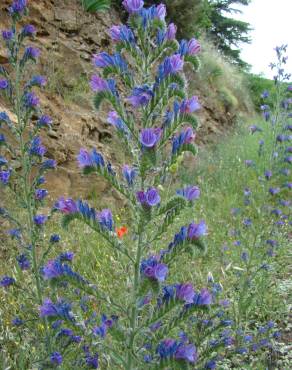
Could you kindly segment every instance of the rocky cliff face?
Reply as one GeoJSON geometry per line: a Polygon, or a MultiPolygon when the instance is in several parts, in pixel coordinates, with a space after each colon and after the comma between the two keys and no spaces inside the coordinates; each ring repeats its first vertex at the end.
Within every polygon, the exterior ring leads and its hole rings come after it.
{"type": "MultiPolygon", "coordinates": [[[[56,159],[58,164],[58,169],[49,175],[48,185],[52,199],[60,195],[72,195],[76,194],[88,197],[94,193],[98,194],[102,192],[104,200],[114,197],[118,199],[118,195],[114,193],[102,179],[80,178],[75,159],[80,147],[97,147],[116,164],[121,163],[121,154],[116,148],[113,132],[106,122],[107,112],[102,110],[98,113],[94,111],[91,102],[91,94],[88,88],[88,79],[93,70],[91,63],[91,56],[101,50],[110,51],[110,42],[107,31],[110,26],[120,22],[118,13],[114,11],[92,15],[83,11],[78,0],[29,0],[30,13],[26,22],[35,25],[38,30],[36,40],[31,42],[41,49],[41,55],[38,73],[48,76],[48,88],[40,94],[43,110],[53,117],[54,123],[49,135],[44,137],[44,141],[48,149],[48,157],[56,159]],[[113,145],[104,145],[109,143],[113,145]]],[[[201,127],[198,138],[203,143],[212,132],[216,134],[226,127],[231,125],[235,118],[235,113],[223,107],[219,108],[206,94],[199,91],[191,91],[199,96],[203,107],[199,116],[201,127]]],[[[2,0],[0,6],[0,29],[8,28],[9,20],[7,10],[10,0],[2,0]]],[[[7,56],[2,44],[0,48],[0,64],[7,64],[7,56]]],[[[0,101],[0,110],[9,110],[4,101],[0,101]]]]}

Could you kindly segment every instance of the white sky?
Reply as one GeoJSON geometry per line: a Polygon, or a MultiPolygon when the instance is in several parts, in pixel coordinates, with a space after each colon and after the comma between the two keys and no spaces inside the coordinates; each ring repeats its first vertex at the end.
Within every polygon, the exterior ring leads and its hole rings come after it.
{"type": "Polygon", "coordinates": [[[285,68],[286,72],[292,73],[292,0],[253,0],[249,6],[238,6],[243,12],[243,14],[237,14],[233,17],[239,19],[249,22],[253,29],[250,34],[252,40],[252,44],[243,44],[241,56],[243,60],[252,65],[252,72],[258,74],[263,73],[267,78],[272,78],[273,74],[268,66],[270,62],[275,60],[275,56],[274,47],[284,44],[288,44],[287,52],[289,58],[285,68]]]}

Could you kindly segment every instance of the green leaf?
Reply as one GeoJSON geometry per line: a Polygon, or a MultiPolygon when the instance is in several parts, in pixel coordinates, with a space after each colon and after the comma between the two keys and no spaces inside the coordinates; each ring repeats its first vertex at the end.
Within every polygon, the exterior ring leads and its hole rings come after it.
{"type": "Polygon", "coordinates": [[[184,60],[190,64],[192,65],[194,71],[197,71],[200,67],[200,63],[199,59],[195,56],[189,55],[185,55],[185,56],[184,60]]]}
{"type": "Polygon", "coordinates": [[[92,13],[93,13],[101,11],[106,11],[110,9],[111,2],[109,1],[111,0],[81,0],[81,3],[85,11],[92,13]]]}
{"type": "Polygon", "coordinates": [[[127,87],[132,88],[133,86],[133,81],[130,74],[129,73],[121,72],[119,68],[116,66],[108,66],[103,69],[103,77],[106,78],[110,77],[110,75],[117,75],[121,77],[127,87]]]}
{"type": "Polygon", "coordinates": [[[178,159],[178,158],[181,154],[185,152],[189,152],[196,156],[198,152],[198,150],[196,146],[192,144],[183,144],[179,149],[174,155],[173,154],[170,161],[168,164],[169,167],[176,163],[178,159]]]}
{"type": "Polygon", "coordinates": [[[187,204],[187,203],[186,199],[180,196],[174,196],[164,205],[159,208],[159,210],[158,215],[162,215],[173,209],[184,209],[187,204]]]}
{"type": "Polygon", "coordinates": [[[163,133],[163,138],[160,143],[159,148],[163,147],[168,141],[170,137],[172,137],[175,133],[182,125],[186,123],[191,125],[194,130],[196,130],[198,126],[198,121],[195,116],[188,114],[180,114],[177,119],[172,122],[169,126],[167,126],[163,133]]]}
{"type": "Polygon", "coordinates": [[[106,90],[105,91],[101,91],[97,93],[96,94],[94,98],[94,105],[97,110],[99,110],[100,106],[104,100],[106,100],[112,104],[116,104],[116,98],[110,91],[106,90]]]}

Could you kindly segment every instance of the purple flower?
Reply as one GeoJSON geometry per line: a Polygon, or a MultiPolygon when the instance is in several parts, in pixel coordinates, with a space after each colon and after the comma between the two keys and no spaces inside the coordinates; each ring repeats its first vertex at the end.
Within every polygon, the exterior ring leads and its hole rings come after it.
{"type": "Polygon", "coordinates": [[[0,286],[6,288],[15,283],[15,279],[11,277],[5,275],[5,277],[4,275],[0,281],[0,286]]]}
{"type": "Polygon", "coordinates": [[[12,4],[10,8],[9,9],[10,14],[13,15],[19,15],[25,11],[26,10],[27,0],[15,0],[12,4]]]}
{"type": "Polygon", "coordinates": [[[69,303],[65,302],[61,299],[56,302],[58,303],[53,303],[51,299],[47,298],[45,298],[42,305],[39,308],[40,317],[58,317],[70,320],[71,321],[73,320],[73,316],[71,310],[71,306],[69,303]]]}
{"type": "Polygon", "coordinates": [[[272,172],[270,170],[266,170],[268,171],[265,171],[264,177],[265,175],[266,180],[270,180],[272,176],[272,172]]]}
{"type": "Polygon", "coordinates": [[[15,317],[12,321],[12,325],[19,327],[20,326],[24,324],[24,321],[18,317],[15,317]]]}
{"type": "Polygon", "coordinates": [[[45,215],[43,215],[39,214],[41,215],[36,215],[34,218],[34,222],[37,226],[41,226],[47,221],[48,217],[45,215]]]}
{"type": "Polygon", "coordinates": [[[109,320],[106,315],[102,315],[101,320],[101,325],[98,327],[93,328],[93,334],[97,335],[104,339],[106,335],[108,328],[111,328],[118,319],[118,317],[116,316],[112,316],[109,320]]]}
{"type": "Polygon", "coordinates": [[[54,208],[60,211],[65,214],[69,214],[78,212],[77,206],[74,200],[70,198],[66,199],[63,198],[65,197],[61,197],[55,204],[54,208]]]}
{"type": "Polygon", "coordinates": [[[292,163],[292,156],[287,156],[286,158],[285,156],[284,162],[286,162],[290,164],[292,163]]]}
{"type": "Polygon", "coordinates": [[[181,195],[187,199],[188,201],[192,201],[198,199],[200,196],[200,191],[199,187],[195,186],[189,186],[187,187],[179,190],[178,189],[176,193],[179,195],[181,195]]]}
{"type": "Polygon", "coordinates": [[[155,206],[159,204],[161,199],[158,192],[155,188],[151,188],[144,192],[143,191],[137,192],[137,198],[141,205],[147,207],[151,207],[155,206]]]}
{"type": "Polygon", "coordinates": [[[92,157],[89,152],[85,149],[81,148],[78,157],[77,155],[77,160],[80,168],[93,167],[93,162],[92,157]]]}
{"type": "Polygon", "coordinates": [[[136,171],[135,169],[128,166],[129,165],[124,165],[122,171],[123,175],[129,186],[133,186],[133,183],[136,176],[136,171]]]}
{"type": "Polygon", "coordinates": [[[33,155],[41,157],[46,153],[46,149],[42,144],[41,138],[38,136],[33,138],[30,144],[29,153],[31,155],[33,155]]]}
{"type": "Polygon", "coordinates": [[[198,97],[196,96],[191,97],[193,98],[183,100],[180,106],[180,112],[183,114],[189,114],[194,112],[200,109],[201,107],[200,102],[199,104],[198,97]]]}
{"type": "Polygon", "coordinates": [[[262,129],[255,125],[251,125],[249,128],[252,134],[255,134],[253,133],[260,131],[258,132],[262,131],[262,129]]]}
{"type": "Polygon", "coordinates": [[[176,295],[177,299],[182,300],[186,303],[193,303],[193,300],[195,296],[194,288],[193,288],[192,284],[188,283],[184,284],[178,284],[176,287],[176,295]]]}
{"type": "Polygon", "coordinates": [[[74,253],[69,251],[70,252],[65,252],[60,254],[58,257],[58,259],[62,262],[67,261],[72,262],[72,261],[74,257],[74,253]]]}
{"type": "Polygon", "coordinates": [[[51,126],[52,122],[52,118],[51,117],[46,115],[42,115],[38,120],[37,122],[37,126],[40,127],[46,127],[51,126]]]}
{"type": "Polygon", "coordinates": [[[158,19],[161,19],[159,20],[164,21],[166,16],[166,6],[163,4],[158,4],[160,5],[156,6],[156,12],[155,12],[158,19]]]}
{"type": "Polygon", "coordinates": [[[135,38],[133,33],[131,29],[124,25],[119,26],[115,25],[110,28],[110,36],[114,42],[120,42],[133,43],[135,42],[135,38]]]}
{"type": "Polygon", "coordinates": [[[35,198],[40,201],[44,199],[48,194],[48,191],[45,189],[37,189],[35,192],[35,198]]]}
{"type": "Polygon", "coordinates": [[[149,149],[154,148],[160,139],[161,135],[162,132],[160,128],[147,128],[142,130],[140,134],[140,142],[142,145],[144,147],[149,149]]]}
{"type": "Polygon", "coordinates": [[[193,304],[201,306],[204,305],[208,305],[212,304],[212,295],[207,288],[203,288],[200,292],[201,293],[196,293],[193,300],[193,304]]]}
{"type": "Polygon", "coordinates": [[[97,214],[97,218],[101,227],[110,231],[114,230],[113,229],[113,221],[112,214],[110,209],[104,209],[99,213],[97,214]]]}
{"type": "Polygon", "coordinates": [[[39,57],[40,53],[40,50],[37,48],[30,46],[28,47],[26,47],[24,53],[24,59],[30,59],[35,60],[39,57]]]}
{"type": "Polygon", "coordinates": [[[187,235],[188,239],[192,240],[190,241],[196,240],[205,235],[206,235],[207,231],[207,227],[205,221],[201,220],[198,224],[192,223],[188,226],[187,235]]]}
{"type": "Polygon", "coordinates": [[[0,90],[6,90],[9,86],[9,84],[7,80],[5,79],[0,79],[0,90]]]}
{"type": "Polygon", "coordinates": [[[175,359],[179,360],[183,360],[187,362],[194,363],[197,361],[198,357],[197,351],[195,345],[191,344],[182,344],[180,345],[179,345],[175,353],[175,359]]]}
{"type": "Polygon", "coordinates": [[[59,242],[61,238],[60,237],[58,234],[52,234],[50,238],[50,243],[55,243],[59,242]]]}
{"type": "Polygon", "coordinates": [[[243,221],[244,226],[248,227],[252,225],[252,223],[251,219],[247,218],[246,217],[243,221]]]}
{"type": "Polygon", "coordinates": [[[136,108],[140,106],[146,106],[152,98],[153,96],[153,92],[151,88],[147,85],[142,85],[144,86],[135,87],[132,92],[132,95],[129,97],[127,99],[134,108],[136,108]]]}
{"type": "Polygon", "coordinates": [[[55,352],[51,354],[50,359],[50,360],[53,365],[58,365],[62,364],[63,359],[61,354],[59,352],[55,352]]]}
{"type": "Polygon", "coordinates": [[[253,160],[245,160],[245,165],[248,167],[250,167],[254,165],[254,164],[253,160]]]}
{"type": "Polygon", "coordinates": [[[263,92],[261,95],[261,96],[263,99],[268,98],[270,94],[269,95],[269,91],[266,90],[264,91],[263,92]]]}
{"type": "Polygon", "coordinates": [[[123,132],[124,133],[128,133],[129,131],[126,125],[122,119],[119,116],[116,111],[112,111],[108,113],[107,122],[112,125],[119,131],[123,132]]]}
{"type": "Polygon", "coordinates": [[[26,92],[23,97],[24,105],[25,107],[33,109],[37,107],[39,105],[40,101],[40,99],[34,94],[36,93],[30,92],[26,92]]]}
{"type": "Polygon", "coordinates": [[[47,264],[42,268],[42,273],[44,277],[45,280],[49,280],[63,275],[64,273],[63,267],[60,261],[61,260],[49,260],[47,264]]]}
{"type": "Polygon", "coordinates": [[[9,181],[11,173],[11,170],[1,170],[0,173],[0,182],[4,183],[3,184],[3,185],[7,185],[9,181]]]}
{"type": "Polygon", "coordinates": [[[275,195],[279,193],[280,192],[280,188],[274,188],[270,187],[269,189],[269,193],[272,195],[275,195]]]}
{"type": "Polygon", "coordinates": [[[92,75],[91,79],[90,84],[91,89],[95,92],[99,92],[104,91],[109,89],[107,81],[97,75],[92,75]]]}
{"type": "Polygon", "coordinates": [[[165,37],[166,37],[167,40],[172,41],[170,40],[175,40],[177,29],[176,25],[174,23],[170,23],[168,26],[165,37]]]}
{"type": "Polygon", "coordinates": [[[5,143],[6,139],[4,134],[0,134],[0,145],[4,143],[5,143]]]}
{"type": "Polygon", "coordinates": [[[142,0],[124,0],[122,3],[126,10],[131,14],[137,13],[142,9],[144,5],[144,1],[142,0]]]}
{"type": "Polygon", "coordinates": [[[31,265],[29,260],[26,255],[27,254],[22,254],[18,256],[17,255],[16,259],[21,270],[27,270],[29,269],[31,265]]]}
{"type": "Polygon", "coordinates": [[[176,136],[173,138],[172,145],[172,152],[173,156],[175,154],[180,150],[183,145],[192,143],[190,142],[195,139],[196,135],[191,127],[187,127],[176,136]]]}
{"type": "Polygon", "coordinates": [[[198,41],[195,38],[191,39],[188,43],[188,49],[187,53],[190,55],[196,55],[200,52],[201,48],[201,47],[198,41]]]}
{"type": "MultiPolygon", "coordinates": [[[[54,169],[56,166],[56,161],[52,159],[47,159],[49,160],[45,160],[42,164],[42,169],[45,170],[50,169],[54,169]]],[[[41,181],[41,178],[40,179],[41,181]]]]}
{"type": "Polygon", "coordinates": [[[5,41],[9,41],[12,40],[13,36],[14,38],[14,34],[13,30],[3,30],[2,32],[2,36],[5,41]]]}
{"type": "Polygon", "coordinates": [[[102,52],[93,56],[93,63],[96,67],[103,68],[107,67],[113,64],[113,62],[112,58],[108,53],[102,52]]]}
{"type": "Polygon", "coordinates": [[[179,72],[183,69],[184,62],[182,58],[179,54],[176,54],[169,57],[166,57],[164,61],[159,67],[159,77],[162,79],[168,76],[168,75],[175,74],[179,72]]]}
{"type": "Polygon", "coordinates": [[[159,343],[159,344],[157,347],[156,351],[162,359],[163,359],[174,356],[175,353],[178,347],[178,344],[176,340],[172,339],[166,339],[159,343]]]}
{"type": "Polygon", "coordinates": [[[40,87],[44,87],[47,83],[47,78],[43,76],[39,75],[36,75],[35,77],[34,75],[28,84],[29,87],[36,86],[40,87]]]}
{"type": "Polygon", "coordinates": [[[32,25],[29,24],[24,26],[21,32],[23,36],[30,37],[28,36],[33,36],[36,32],[36,28],[32,25]]]}
{"type": "Polygon", "coordinates": [[[142,260],[140,268],[142,274],[143,274],[148,278],[162,282],[165,280],[168,273],[168,268],[165,264],[161,263],[159,263],[159,257],[155,256],[152,256],[146,260],[142,260]]]}

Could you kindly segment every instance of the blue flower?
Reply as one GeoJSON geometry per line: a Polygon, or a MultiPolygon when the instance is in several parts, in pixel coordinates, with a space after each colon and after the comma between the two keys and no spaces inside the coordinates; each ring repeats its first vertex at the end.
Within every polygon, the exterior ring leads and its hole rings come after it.
{"type": "Polygon", "coordinates": [[[51,354],[50,359],[50,360],[53,365],[58,365],[62,364],[63,359],[61,354],[59,352],[55,352],[51,354]]]}
{"type": "Polygon", "coordinates": [[[56,161],[52,159],[48,159],[44,161],[41,166],[42,170],[45,170],[52,169],[56,168],[56,161]]]}
{"type": "Polygon", "coordinates": [[[24,321],[18,317],[15,317],[12,321],[12,325],[16,326],[19,327],[17,326],[22,326],[24,323],[24,321]]]}
{"type": "Polygon", "coordinates": [[[26,254],[22,254],[18,256],[17,255],[16,259],[20,268],[22,269],[20,270],[26,270],[30,269],[31,264],[29,259],[28,259],[26,254]]]}
{"type": "Polygon", "coordinates": [[[4,183],[3,184],[3,185],[7,185],[9,181],[11,173],[11,170],[1,170],[0,173],[0,182],[4,183]]]}
{"type": "Polygon", "coordinates": [[[9,6],[9,11],[12,16],[17,15],[21,15],[26,9],[27,4],[27,0],[15,0],[12,4],[10,8],[9,6]]]}
{"type": "Polygon", "coordinates": [[[138,108],[140,106],[146,106],[152,98],[154,94],[153,93],[152,89],[147,85],[143,85],[141,86],[135,87],[132,91],[132,95],[129,97],[127,99],[134,108],[138,108]]]}
{"type": "Polygon", "coordinates": [[[15,283],[15,279],[11,277],[5,275],[5,277],[4,275],[0,281],[0,286],[6,288],[14,284],[15,283]]]}
{"type": "Polygon", "coordinates": [[[43,303],[39,308],[40,317],[58,317],[66,319],[72,322],[74,318],[71,309],[71,304],[70,304],[66,302],[61,299],[58,300],[57,303],[53,303],[51,299],[48,298],[44,299],[43,303]]]}
{"type": "Polygon", "coordinates": [[[200,238],[205,235],[206,235],[207,231],[207,226],[204,220],[203,220],[198,223],[199,224],[192,223],[188,226],[187,237],[191,240],[196,240],[200,238]]]}
{"type": "Polygon", "coordinates": [[[39,75],[35,76],[33,76],[31,80],[29,82],[27,86],[28,87],[36,86],[40,87],[44,87],[46,85],[47,81],[46,77],[39,75]]]}
{"type": "Polygon", "coordinates": [[[144,5],[144,1],[142,0],[123,0],[123,2],[122,3],[126,10],[131,14],[137,13],[142,9],[144,5]]]}
{"type": "Polygon", "coordinates": [[[133,186],[134,180],[136,176],[136,170],[127,165],[124,165],[122,171],[123,175],[129,186],[133,186]]]}
{"type": "Polygon", "coordinates": [[[110,231],[114,230],[113,229],[113,219],[112,214],[110,209],[104,209],[99,213],[97,214],[97,218],[101,227],[110,231]]]}
{"type": "Polygon", "coordinates": [[[41,226],[47,221],[48,217],[45,215],[39,214],[41,215],[36,215],[34,218],[34,222],[37,226],[41,226]]]}
{"type": "Polygon", "coordinates": [[[110,34],[110,36],[114,42],[123,42],[132,44],[135,43],[135,38],[133,33],[131,29],[128,27],[124,25],[118,26],[115,25],[111,27],[109,32],[110,34]]]}
{"type": "Polygon", "coordinates": [[[35,61],[39,56],[40,54],[40,50],[37,48],[30,46],[28,47],[26,47],[24,53],[24,57],[22,58],[27,59],[31,59],[35,61]]]}
{"type": "Polygon", "coordinates": [[[165,280],[168,273],[168,269],[167,265],[164,264],[159,262],[159,257],[155,256],[152,256],[147,259],[142,260],[140,267],[140,269],[141,273],[145,275],[145,277],[162,282],[165,280]]]}
{"type": "Polygon", "coordinates": [[[8,81],[5,79],[0,79],[0,90],[4,90],[8,89],[9,85],[8,81]]]}
{"type": "Polygon", "coordinates": [[[172,153],[174,156],[177,152],[178,153],[182,146],[190,143],[194,140],[196,136],[191,127],[188,127],[183,130],[176,136],[173,138],[172,145],[172,153]]]}
{"type": "Polygon", "coordinates": [[[29,154],[41,157],[46,153],[46,149],[42,144],[41,138],[38,136],[33,138],[30,144],[29,150],[29,154]]]}
{"type": "Polygon", "coordinates": [[[36,200],[42,201],[48,194],[48,191],[45,189],[37,189],[35,192],[35,196],[36,200]]]}
{"type": "Polygon", "coordinates": [[[147,208],[152,207],[153,207],[159,204],[161,199],[157,189],[153,188],[151,188],[146,191],[147,192],[140,191],[136,193],[137,200],[139,201],[141,205],[147,208]]]}
{"type": "Polygon", "coordinates": [[[192,201],[198,199],[200,196],[200,191],[199,187],[195,186],[189,186],[182,189],[177,190],[176,192],[177,194],[182,196],[186,198],[188,201],[192,201]]]}
{"type": "Polygon", "coordinates": [[[160,128],[145,128],[147,129],[142,129],[139,140],[143,148],[148,149],[152,149],[156,146],[159,141],[161,137],[161,134],[162,132],[160,128]]]}
{"type": "Polygon", "coordinates": [[[8,162],[4,157],[0,156],[0,167],[6,165],[8,162]]]}
{"type": "Polygon", "coordinates": [[[22,29],[21,33],[22,35],[27,37],[34,36],[36,32],[36,28],[33,25],[29,24],[27,25],[25,25],[22,29]]]}
{"type": "Polygon", "coordinates": [[[60,237],[58,234],[52,234],[50,238],[50,243],[55,243],[59,242],[61,238],[60,237]]]}

